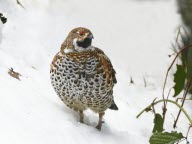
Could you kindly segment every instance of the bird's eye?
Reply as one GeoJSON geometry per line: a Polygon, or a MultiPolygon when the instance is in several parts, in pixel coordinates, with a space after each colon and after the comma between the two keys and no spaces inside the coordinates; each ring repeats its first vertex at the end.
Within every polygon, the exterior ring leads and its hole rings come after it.
{"type": "Polygon", "coordinates": [[[85,32],[83,31],[79,33],[80,36],[84,36],[85,34],[85,32]]]}

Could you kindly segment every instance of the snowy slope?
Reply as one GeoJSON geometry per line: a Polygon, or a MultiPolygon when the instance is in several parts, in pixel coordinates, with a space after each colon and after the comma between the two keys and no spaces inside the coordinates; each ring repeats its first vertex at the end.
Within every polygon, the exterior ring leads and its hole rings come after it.
{"type": "MultiPolygon", "coordinates": [[[[162,83],[166,69],[170,61],[167,55],[172,53],[171,49],[171,42],[176,34],[176,30],[180,22],[179,16],[176,12],[176,7],[173,0],[152,2],[148,1],[139,3],[138,1],[124,0],[97,0],[93,1],[87,0],[57,0],[53,1],[49,0],[20,0],[26,8],[25,10],[17,5],[14,0],[0,1],[0,10],[8,17],[8,22],[4,25],[0,24],[0,117],[0,143],[5,144],[66,144],[70,143],[75,144],[79,143],[90,144],[115,144],[119,143],[124,144],[147,144],[152,130],[153,114],[149,113],[142,115],[140,119],[136,119],[136,115],[156,97],[161,97],[162,83]],[[114,93],[116,102],[119,107],[119,111],[115,111],[107,110],[106,114],[104,118],[105,122],[101,133],[94,128],[98,119],[97,115],[87,110],[85,121],[88,125],[84,125],[78,122],[78,115],[74,112],[66,107],[59,99],[51,86],[49,78],[49,65],[55,53],[58,52],[61,44],[71,29],[79,26],[83,26],[91,29],[95,38],[92,45],[102,48],[110,58],[117,72],[117,77],[118,83],[115,87],[114,93]],[[21,81],[16,80],[8,75],[7,72],[10,67],[22,74],[21,81]],[[145,76],[148,85],[145,89],[143,82],[142,76],[145,76]],[[129,83],[131,75],[136,84],[131,86],[129,83]]],[[[188,124],[185,118],[179,120],[178,130],[185,133],[188,124]]],[[[167,117],[166,128],[171,130],[173,119],[172,115],[167,117]]],[[[172,113],[177,113],[176,107],[170,107],[172,113]]],[[[190,111],[189,106],[190,103],[185,105],[190,111]]]]}

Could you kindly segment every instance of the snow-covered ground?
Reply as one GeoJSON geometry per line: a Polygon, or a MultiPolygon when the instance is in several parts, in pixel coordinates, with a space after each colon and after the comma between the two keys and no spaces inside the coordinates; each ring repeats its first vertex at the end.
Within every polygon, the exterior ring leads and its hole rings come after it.
{"type": "MultiPolygon", "coordinates": [[[[163,81],[165,76],[165,72],[171,60],[167,55],[172,54],[171,47],[171,43],[174,39],[177,29],[180,24],[180,17],[177,13],[176,5],[174,0],[160,1],[106,0],[36,0],[20,0],[25,7],[25,10],[16,4],[15,0],[5,0],[0,2],[0,10],[8,18],[8,22],[4,25],[0,23],[0,144],[82,144],[80,143],[88,144],[147,144],[153,127],[153,113],[146,113],[136,120],[136,115],[156,97],[161,97],[163,81]],[[118,83],[115,87],[114,92],[115,100],[120,110],[116,111],[107,110],[104,118],[105,122],[102,131],[100,132],[94,128],[98,119],[97,115],[87,110],[85,121],[88,125],[84,125],[78,122],[78,115],[63,104],[57,96],[50,83],[49,76],[49,69],[50,63],[55,53],[59,51],[61,43],[62,43],[71,29],[80,26],[88,27],[94,33],[94,38],[93,45],[103,49],[110,58],[117,73],[117,77],[118,83]],[[22,76],[20,81],[9,76],[7,72],[11,66],[14,70],[20,72],[22,76]],[[130,77],[132,77],[136,85],[130,85],[130,77]],[[147,84],[147,88],[144,87],[143,77],[145,77],[147,84]]],[[[171,131],[174,119],[171,115],[178,112],[178,109],[169,105],[170,112],[167,115],[165,128],[171,131]]],[[[187,130],[188,122],[183,116],[179,121],[177,129],[185,134],[187,130]]],[[[190,102],[185,105],[192,117],[190,102]]],[[[192,140],[192,131],[189,136],[192,140]]],[[[171,86],[171,82],[167,85],[171,86]]]]}

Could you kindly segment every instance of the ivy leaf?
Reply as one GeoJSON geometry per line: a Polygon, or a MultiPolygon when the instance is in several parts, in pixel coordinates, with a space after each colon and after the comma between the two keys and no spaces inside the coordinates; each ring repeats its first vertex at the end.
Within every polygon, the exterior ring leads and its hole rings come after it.
{"type": "Polygon", "coordinates": [[[167,132],[163,132],[165,133],[155,133],[151,136],[149,141],[150,143],[151,144],[174,144],[174,143],[179,141],[183,138],[184,138],[182,133],[173,132],[169,133],[167,132]]]}
{"type": "Polygon", "coordinates": [[[163,130],[163,119],[161,115],[157,113],[156,115],[155,113],[154,126],[152,133],[153,131],[153,133],[158,132],[159,133],[163,132],[164,128],[163,130]]]}
{"type": "Polygon", "coordinates": [[[177,63],[177,70],[175,74],[174,73],[174,78],[175,86],[173,87],[175,92],[174,97],[176,97],[179,93],[180,95],[180,93],[183,89],[185,84],[186,74],[185,67],[182,65],[178,65],[177,63]]]}

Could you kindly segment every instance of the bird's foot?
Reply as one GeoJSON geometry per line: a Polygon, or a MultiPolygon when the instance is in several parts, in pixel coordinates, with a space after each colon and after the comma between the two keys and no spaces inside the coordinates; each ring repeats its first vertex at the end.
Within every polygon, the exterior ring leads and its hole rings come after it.
{"type": "Polygon", "coordinates": [[[99,121],[97,126],[96,127],[100,132],[102,124],[103,123],[102,119],[104,114],[104,112],[100,113],[99,114],[99,121]]]}
{"type": "Polygon", "coordinates": [[[84,124],[84,122],[81,118],[80,121],[80,123],[84,124]]]}
{"type": "Polygon", "coordinates": [[[101,130],[101,125],[99,124],[94,128],[97,128],[100,132],[101,130]]]}
{"type": "Polygon", "coordinates": [[[79,111],[80,119],[80,123],[84,123],[84,118],[83,111],[79,111]]]}

